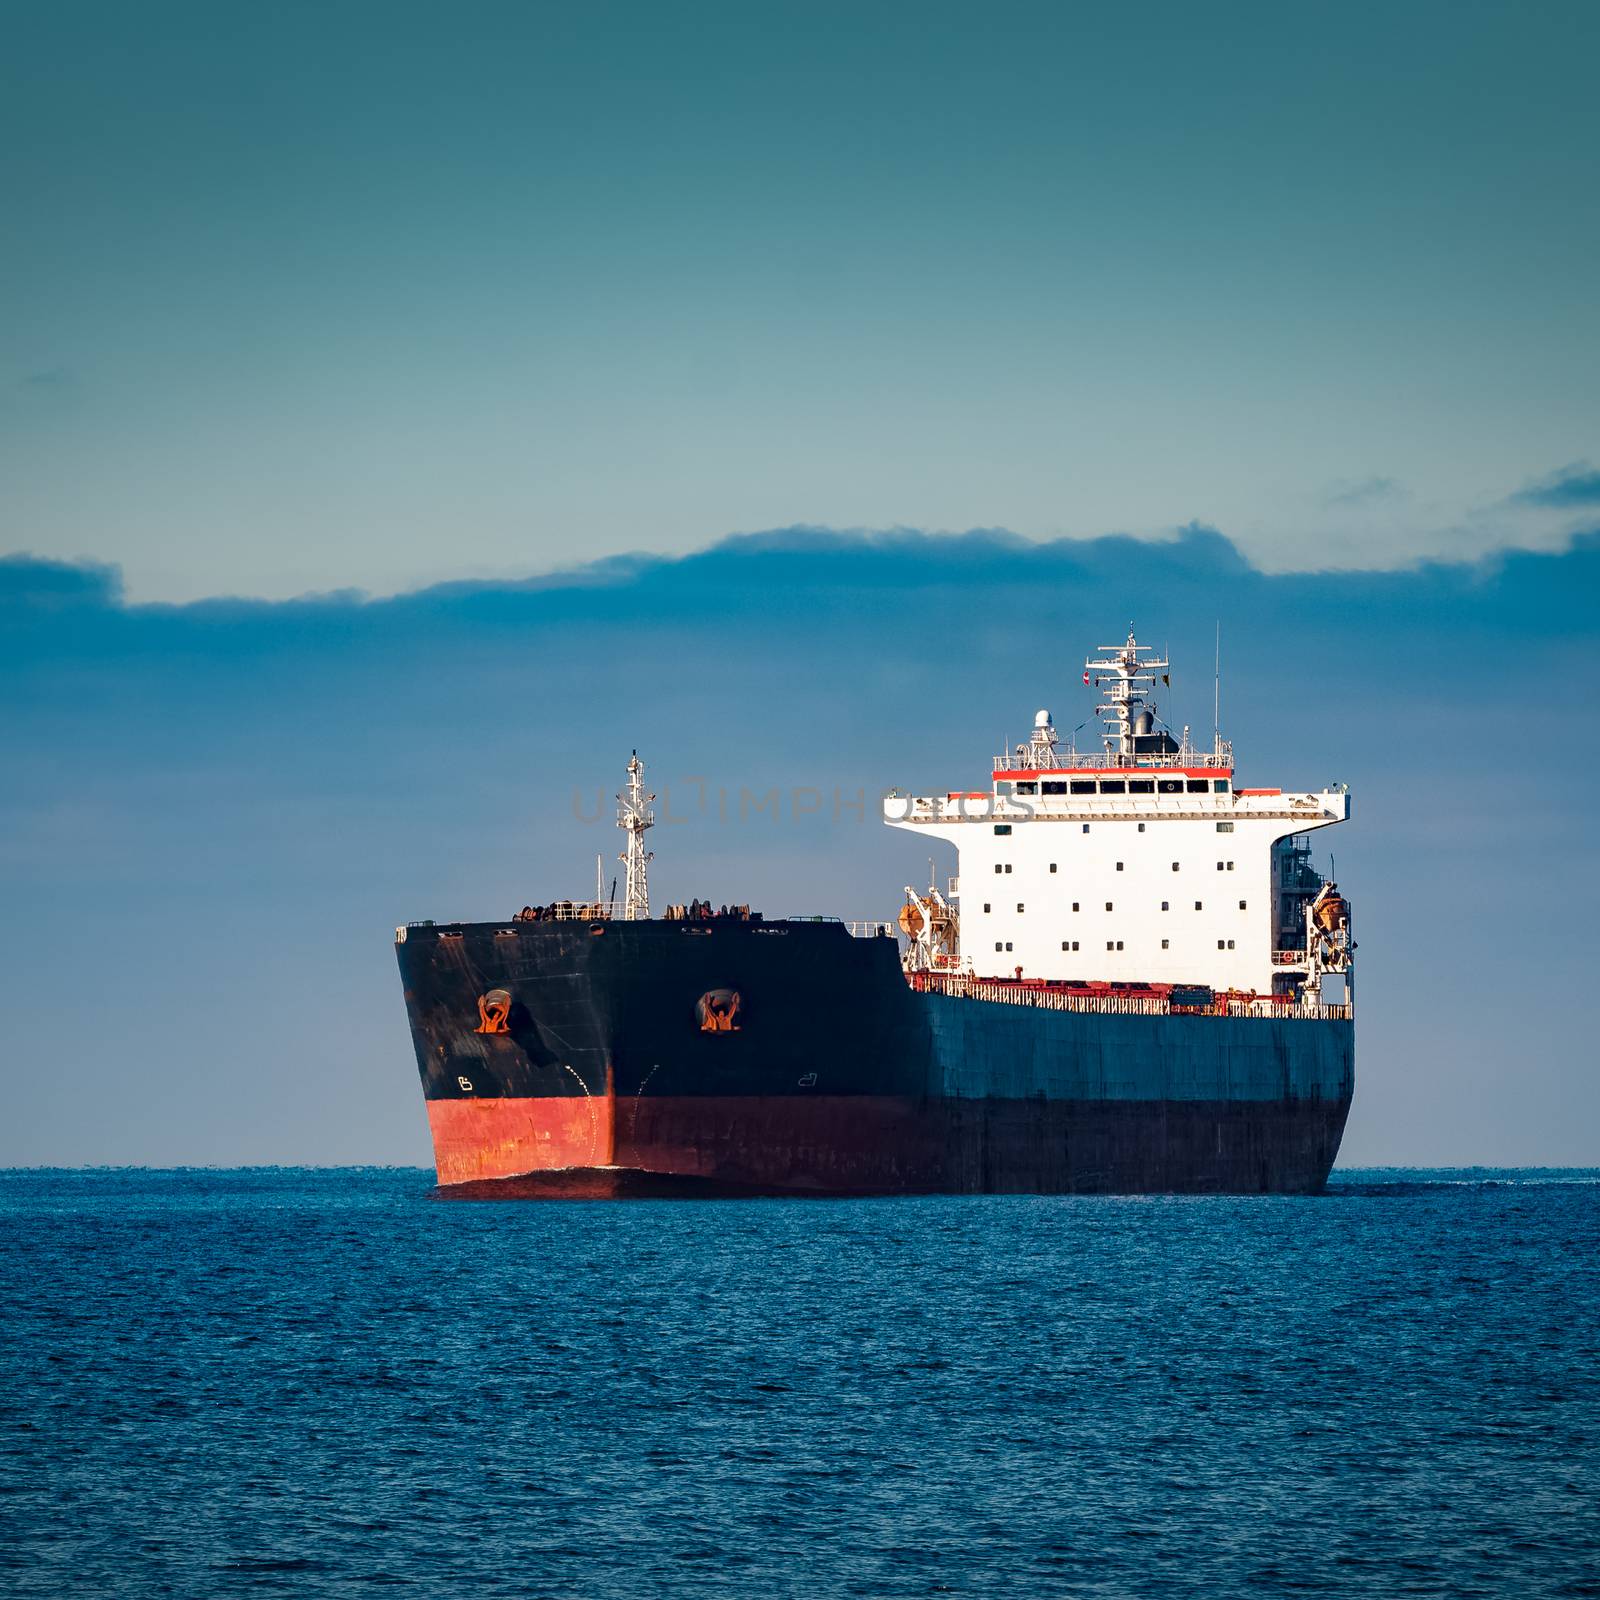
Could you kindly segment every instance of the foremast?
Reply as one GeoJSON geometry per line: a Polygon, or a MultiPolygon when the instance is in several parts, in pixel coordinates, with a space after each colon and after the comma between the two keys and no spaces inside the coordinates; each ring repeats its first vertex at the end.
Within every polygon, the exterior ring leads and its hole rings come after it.
{"type": "Polygon", "coordinates": [[[654,854],[644,848],[644,833],[655,824],[651,805],[657,796],[645,792],[643,781],[643,764],[634,750],[627,765],[628,780],[626,788],[618,796],[618,825],[626,834],[626,846],[619,858],[626,867],[623,919],[633,921],[649,920],[648,864],[654,854]]]}

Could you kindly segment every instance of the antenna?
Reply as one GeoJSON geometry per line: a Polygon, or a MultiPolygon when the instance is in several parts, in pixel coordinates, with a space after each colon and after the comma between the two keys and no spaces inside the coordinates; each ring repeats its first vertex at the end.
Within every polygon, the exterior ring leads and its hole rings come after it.
{"type": "Polygon", "coordinates": [[[1217,619],[1216,629],[1214,676],[1214,752],[1220,750],[1220,619],[1217,619]]]}

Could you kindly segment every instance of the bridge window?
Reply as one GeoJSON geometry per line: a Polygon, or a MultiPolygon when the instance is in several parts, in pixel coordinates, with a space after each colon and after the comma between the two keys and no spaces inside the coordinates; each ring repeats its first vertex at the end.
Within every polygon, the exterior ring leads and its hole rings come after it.
{"type": "Polygon", "coordinates": [[[1093,795],[1096,791],[1096,783],[1092,780],[1072,780],[1070,784],[1070,792],[1075,795],[1093,795]]]}
{"type": "Polygon", "coordinates": [[[1159,792],[1163,794],[1182,794],[1184,785],[1182,779],[1161,779],[1158,784],[1159,792]]]}
{"type": "Polygon", "coordinates": [[[1228,779],[1215,780],[1213,787],[1216,793],[1223,794],[1230,792],[1231,785],[1228,779]]]}
{"type": "Polygon", "coordinates": [[[1038,791],[1037,782],[1024,782],[1020,781],[1015,784],[1014,788],[1016,795],[1035,795],[1038,791]]]}
{"type": "Polygon", "coordinates": [[[1142,780],[1128,780],[1128,794],[1133,795],[1149,795],[1155,792],[1154,780],[1144,779],[1142,780]]]}
{"type": "Polygon", "coordinates": [[[1124,780],[1101,780],[1099,787],[1102,795],[1123,795],[1126,791],[1126,784],[1124,780]]]}
{"type": "Polygon", "coordinates": [[[1046,796],[1064,795],[1067,791],[1067,786],[1064,782],[1047,780],[1041,783],[1041,793],[1046,796]]]}
{"type": "Polygon", "coordinates": [[[1208,780],[1187,780],[1187,792],[1193,794],[1206,794],[1209,790],[1208,780]]]}

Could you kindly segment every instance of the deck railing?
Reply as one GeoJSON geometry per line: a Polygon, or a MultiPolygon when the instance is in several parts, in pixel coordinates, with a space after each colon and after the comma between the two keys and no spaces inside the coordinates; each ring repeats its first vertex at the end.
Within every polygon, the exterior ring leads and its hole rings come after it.
{"type": "Polygon", "coordinates": [[[1172,753],[1125,755],[1101,752],[1089,753],[1058,749],[1052,755],[1047,766],[1035,768],[1030,765],[1032,757],[1020,761],[1016,752],[1004,753],[994,758],[994,771],[1034,771],[1123,770],[1130,771],[1180,768],[1231,770],[1234,766],[1230,741],[1224,741],[1217,750],[1201,751],[1190,749],[1172,753]]]}
{"type": "Polygon", "coordinates": [[[1348,1003],[1309,1004],[1266,996],[1250,997],[1218,993],[1209,1004],[1199,1006],[1173,1005],[1167,996],[1118,993],[1092,994],[949,974],[915,972],[907,975],[914,990],[996,1003],[1030,1006],[1057,1011],[1115,1015],[1196,1015],[1296,1019],[1351,1020],[1354,1007],[1348,1003]]]}
{"type": "Polygon", "coordinates": [[[553,920],[560,921],[573,920],[586,921],[609,920],[616,916],[615,902],[605,901],[588,902],[580,901],[558,901],[537,909],[539,913],[537,919],[524,918],[523,920],[553,920]]]}

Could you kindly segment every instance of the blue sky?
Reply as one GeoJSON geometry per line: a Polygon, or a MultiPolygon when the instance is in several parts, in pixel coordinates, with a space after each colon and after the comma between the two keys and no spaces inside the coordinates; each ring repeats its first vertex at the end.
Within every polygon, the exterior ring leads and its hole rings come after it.
{"type": "Polygon", "coordinates": [[[1552,473],[1597,459],[1600,211],[1592,202],[1600,102],[1592,87],[1600,14],[1592,5],[798,5],[287,4],[63,2],[7,6],[0,111],[7,248],[0,256],[0,548],[119,562],[135,597],[272,596],[351,585],[382,594],[460,575],[515,576],[621,551],[685,552],[737,531],[778,526],[1008,528],[1032,538],[1216,525],[1267,570],[1361,567],[1564,543],[1574,517],[1517,496],[1552,473]]]}
{"type": "Polygon", "coordinates": [[[1600,728],[1591,686],[1600,656],[1600,530],[1563,555],[1523,554],[1396,573],[1265,576],[1211,530],[1159,546],[1123,538],[1032,544],[1007,536],[858,538],[796,530],[746,538],[697,556],[613,562],[561,582],[456,584],[386,600],[127,604],[111,571],[0,562],[0,737],[11,771],[0,801],[0,968],[7,976],[8,1117],[0,1122],[0,1163],[428,1160],[426,1132],[390,941],[395,923],[424,916],[496,918],[530,901],[585,893],[619,841],[607,804],[636,745],[664,802],[652,882],[658,899],[743,900],[776,914],[884,915],[927,870],[919,844],[834,801],[900,784],[925,792],[984,783],[989,757],[1048,704],[1065,730],[1090,715],[1081,660],[1132,617],[1176,662],[1169,717],[1208,728],[1214,624],[1223,630],[1222,716],[1246,785],[1353,784],[1354,820],[1317,841],[1334,852],[1361,943],[1358,1092],[1343,1159],[1351,1163],[1600,1163],[1600,1080],[1594,1072],[1590,924],[1600,853],[1592,818],[1600,728]],[[784,791],[783,815],[740,816],[739,792],[784,791]]]}

